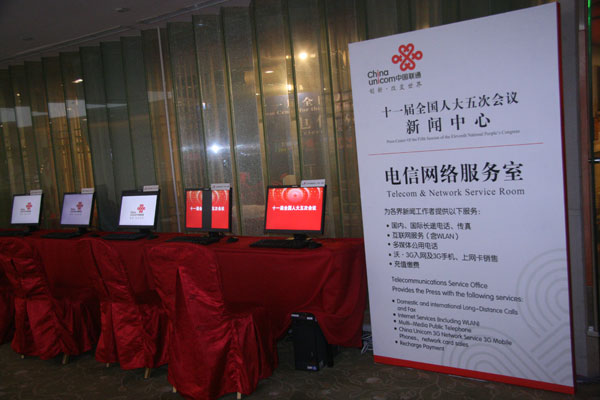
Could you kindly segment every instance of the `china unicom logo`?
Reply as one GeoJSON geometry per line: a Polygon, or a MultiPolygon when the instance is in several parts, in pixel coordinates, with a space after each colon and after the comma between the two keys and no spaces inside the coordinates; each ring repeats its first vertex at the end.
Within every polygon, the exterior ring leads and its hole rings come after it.
{"type": "Polygon", "coordinates": [[[400,45],[398,49],[398,54],[395,54],[392,58],[392,62],[395,64],[399,64],[400,71],[414,70],[416,66],[416,60],[422,60],[423,54],[420,50],[415,51],[415,46],[411,43],[410,43],[406,45],[400,45]]]}

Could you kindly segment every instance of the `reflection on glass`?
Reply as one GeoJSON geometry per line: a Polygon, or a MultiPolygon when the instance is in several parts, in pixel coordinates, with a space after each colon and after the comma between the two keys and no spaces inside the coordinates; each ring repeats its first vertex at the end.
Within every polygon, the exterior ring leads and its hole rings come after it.
{"type": "Polygon", "coordinates": [[[48,113],[48,104],[42,66],[42,62],[26,62],[25,65],[28,87],[28,92],[31,108],[32,124],[34,132],[41,188],[44,194],[44,200],[42,226],[46,228],[57,228],[59,225],[59,206],[58,193],[52,143],[50,132],[48,113]]]}
{"type": "MultiPolygon", "coordinates": [[[[208,177],[210,183],[224,182],[231,183],[235,188],[234,169],[232,158],[230,140],[230,131],[227,77],[225,73],[225,59],[222,28],[219,16],[194,16],[194,27],[197,48],[201,49],[201,52],[197,52],[198,70],[200,74],[200,79],[202,95],[202,104],[207,152],[208,177]]],[[[239,232],[239,218],[233,218],[233,224],[232,228],[234,232],[239,232]]],[[[233,209],[233,215],[237,216],[238,212],[237,196],[234,196],[233,209]]]]}
{"type": "Polygon", "coordinates": [[[82,73],[82,79],[85,89],[87,122],[95,182],[96,196],[96,211],[94,218],[100,220],[91,222],[101,229],[110,231],[116,230],[117,208],[117,197],[115,191],[115,183],[113,165],[111,157],[112,151],[110,140],[103,74],[101,53],[99,47],[86,47],[81,49],[82,73]]]}
{"type": "Polygon", "coordinates": [[[259,59],[263,117],[263,125],[265,138],[268,180],[270,184],[293,184],[300,183],[300,173],[298,155],[298,143],[295,119],[295,100],[293,90],[293,78],[291,64],[291,53],[289,48],[288,29],[285,22],[281,2],[277,0],[267,0],[254,4],[255,25],[258,55],[259,59]]]}
{"type": "Polygon", "coordinates": [[[30,105],[24,66],[11,66],[9,71],[14,99],[16,122],[23,166],[25,190],[27,192],[33,189],[40,189],[40,181],[38,172],[35,139],[33,131],[30,105]]]}
{"type": "Polygon", "coordinates": [[[174,109],[169,55],[165,32],[155,30],[142,31],[144,62],[146,70],[147,93],[152,131],[152,138],[155,161],[154,167],[158,183],[161,189],[160,214],[159,222],[162,231],[179,231],[181,227],[179,204],[183,204],[180,176],[179,153],[175,151],[178,147],[178,143],[174,121],[174,109]]]}
{"type": "Polygon", "coordinates": [[[132,189],[137,187],[135,176],[134,151],[130,130],[128,101],[123,62],[123,57],[120,41],[101,44],[101,56],[106,106],[114,176],[116,201],[119,202],[121,191],[132,189]]]}
{"type": "Polygon", "coordinates": [[[362,39],[359,35],[359,19],[357,15],[357,1],[336,0],[326,3],[326,11],[329,24],[328,30],[331,69],[336,72],[332,74],[333,99],[334,103],[334,117],[338,158],[338,168],[340,184],[341,214],[343,236],[356,237],[362,236],[362,225],[360,195],[358,184],[358,167],[356,149],[352,95],[351,89],[348,44],[362,39]]]}
{"type": "Polygon", "coordinates": [[[223,27],[225,34],[225,48],[229,70],[231,115],[235,147],[235,155],[237,174],[237,196],[239,200],[241,219],[241,233],[248,235],[261,235],[264,229],[265,178],[264,157],[264,145],[258,122],[260,101],[257,101],[257,91],[254,52],[253,54],[252,35],[249,10],[241,8],[224,10],[223,17],[223,27]]]}
{"type": "Polygon", "coordinates": [[[52,57],[43,59],[44,76],[46,85],[49,119],[56,171],[58,193],[71,192],[75,191],[75,187],[69,133],[66,118],[66,109],[60,67],[58,57],[52,57]]]}
{"type": "Polygon", "coordinates": [[[74,169],[75,189],[88,188],[94,186],[93,174],[87,127],[87,120],[80,58],[78,53],[64,53],[60,55],[61,68],[63,80],[63,87],[66,103],[66,111],[68,126],[70,134],[74,169]]]}
{"type": "Polygon", "coordinates": [[[12,194],[19,194],[24,193],[25,187],[23,167],[19,140],[17,128],[14,101],[8,70],[0,70],[0,118],[1,132],[3,137],[5,154],[9,173],[10,189],[12,194]]]}
{"type": "Polygon", "coordinates": [[[302,179],[326,179],[328,186],[326,225],[325,234],[329,236],[341,235],[341,223],[339,211],[339,188],[334,130],[332,113],[330,73],[323,21],[318,0],[310,0],[304,1],[292,0],[288,2],[291,38],[294,57],[294,68],[296,82],[298,133],[299,131],[302,179]]]}
{"type": "MultiPolygon", "coordinates": [[[[200,89],[196,59],[193,25],[187,21],[168,24],[169,43],[172,63],[171,68],[173,76],[177,130],[179,137],[179,149],[184,187],[204,187],[207,183],[206,158],[203,127],[202,122],[202,111],[200,95],[200,89]]],[[[201,58],[207,57],[204,53],[201,58]]]]}

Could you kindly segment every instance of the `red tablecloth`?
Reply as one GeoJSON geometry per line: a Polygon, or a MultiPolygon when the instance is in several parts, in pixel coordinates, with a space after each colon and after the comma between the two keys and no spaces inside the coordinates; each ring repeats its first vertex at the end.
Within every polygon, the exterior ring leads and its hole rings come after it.
{"type": "MultiPolygon", "coordinates": [[[[210,246],[216,253],[221,270],[226,300],[237,302],[247,302],[265,305],[272,317],[272,322],[277,336],[282,336],[289,327],[291,312],[309,312],[315,315],[329,343],[353,347],[361,347],[362,322],[366,301],[366,277],[363,239],[328,239],[318,240],[324,245],[316,249],[264,249],[252,248],[248,245],[259,238],[240,237],[238,242],[230,243],[224,239],[210,246]]],[[[43,259],[50,284],[55,292],[78,290],[91,290],[91,284],[77,252],[77,239],[61,240],[40,238],[44,232],[39,232],[26,238],[39,252],[43,259]]],[[[151,240],[145,239],[133,241],[105,241],[117,250],[125,265],[135,291],[143,292],[155,286],[145,258],[148,249],[176,235],[167,233],[151,240]]]]}

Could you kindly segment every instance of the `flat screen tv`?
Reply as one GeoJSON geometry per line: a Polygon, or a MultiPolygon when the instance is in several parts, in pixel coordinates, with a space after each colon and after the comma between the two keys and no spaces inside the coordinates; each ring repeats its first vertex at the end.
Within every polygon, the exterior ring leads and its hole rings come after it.
{"type": "Polygon", "coordinates": [[[21,194],[19,195],[14,195],[13,199],[11,221],[12,225],[28,226],[30,230],[33,230],[39,226],[42,206],[43,194],[21,194]]]}
{"type": "Polygon", "coordinates": [[[267,189],[267,195],[265,215],[265,233],[278,233],[293,234],[295,238],[299,239],[304,238],[309,234],[322,234],[324,230],[326,186],[310,187],[286,186],[269,186],[267,189]]]}
{"type": "Polygon", "coordinates": [[[157,220],[157,214],[160,191],[145,192],[136,190],[122,192],[120,209],[118,226],[121,228],[137,228],[143,231],[149,231],[156,228],[157,220]]]}
{"type": "Polygon", "coordinates": [[[219,190],[214,190],[207,188],[198,188],[196,189],[186,189],[186,229],[192,231],[203,231],[212,234],[226,232],[231,232],[232,200],[231,189],[219,190]]]}
{"type": "Polygon", "coordinates": [[[84,230],[90,226],[92,218],[95,199],[95,193],[64,193],[61,214],[60,224],[64,227],[76,227],[84,230]]]}

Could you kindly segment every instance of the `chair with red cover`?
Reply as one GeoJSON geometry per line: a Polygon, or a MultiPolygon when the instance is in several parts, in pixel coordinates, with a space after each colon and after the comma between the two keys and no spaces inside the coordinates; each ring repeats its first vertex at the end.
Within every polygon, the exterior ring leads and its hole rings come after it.
{"type": "Polygon", "coordinates": [[[104,363],[119,363],[122,369],[146,368],[146,378],[150,369],[168,363],[168,318],[161,305],[160,299],[155,291],[150,290],[144,293],[135,293],[120,257],[116,250],[101,240],[87,238],[80,241],[79,250],[83,257],[89,276],[100,299],[101,319],[101,332],[95,355],[97,360],[104,363]]]}
{"type": "MultiPolygon", "coordinates": [[[[183,243],[168,243],[151,248],[148,258],[153,272],[159,270],[168,271],[156,280],[157,285],[164,283],[160,278],[167,277],[166,283],[175,285],[175,295],[172,336],[170,346],[170,359],[167,378],[181,394],[191,399],[215,399],[227,393],[237,392],[248,395],[254,391],[259,380],[270,376],[278,363],[274,336],[269,324],[269,320],[264,308],[247,304],[228,304],[224,298],[220,272],[216,257],[213,251],[203,246],[183,243]]],[[[168,288],[163,293],[174,292],[168,288]]]]}
{"type": "Polygon", "coordinates": [[[0,265],[0,345],[13,339],[12,338],[14,333],[14,297],[12,288],[6,276],[2,267],[0,265]]]}
{"type": "Polygon", "coordinates": [[[15,331],[11,346],[17,353],[39,357],[43,359],[50,359],[61,353],[64,354],[63,363],[68,355],[76,355],[91,350],[98,340],[98,303],[96,299],[79,293],[55,297],[50,290],[42,261],[36,250],[22,238],[3,238],[0,242],[0,263],[13,289],[15,310],[15,331]]]}

